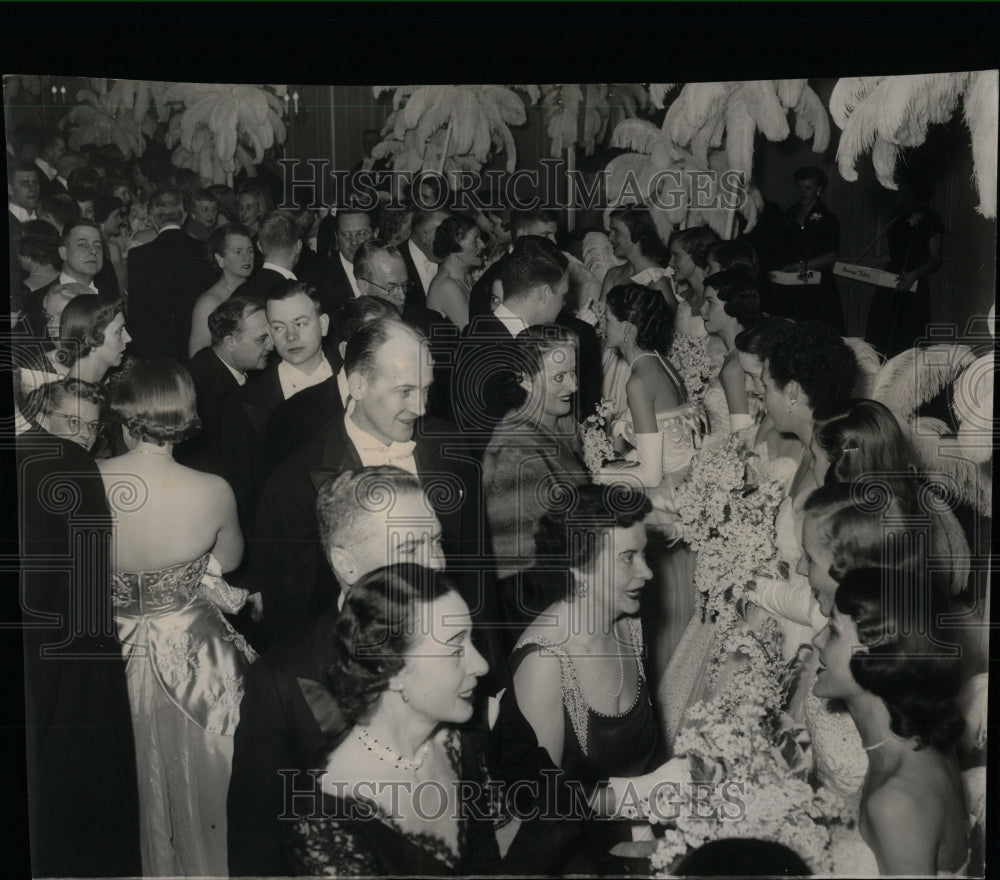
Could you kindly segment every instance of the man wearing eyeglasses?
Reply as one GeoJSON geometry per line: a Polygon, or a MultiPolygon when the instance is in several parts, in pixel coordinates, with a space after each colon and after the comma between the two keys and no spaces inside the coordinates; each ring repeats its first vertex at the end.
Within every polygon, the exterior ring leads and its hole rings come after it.
{"type": "Polygon", "coordinates": [[[356,253],[360,246],[378,236],[378,230],[373,214],[364,210],[355,203],[350,203],[346,206],[339,208],[334,219],[336,252],[331,248],[330,259],[332,279],[332,294],[338,304],[362,295],[356,282],[353,264],[356,253]]]}
{"type": "Polygon", "coordinates": [[[404,322],[417,329],[430,339],[432,334],[431,327],[433,323],[441,323],[441,315],[416,302],[408,301],[413,282],[409,276],[405,262],[399,250],[382,239],[371,239],[360,246],[354,255],[353,270],[360,296],[373,296],[388,302],[393,306],[404,322]]]}

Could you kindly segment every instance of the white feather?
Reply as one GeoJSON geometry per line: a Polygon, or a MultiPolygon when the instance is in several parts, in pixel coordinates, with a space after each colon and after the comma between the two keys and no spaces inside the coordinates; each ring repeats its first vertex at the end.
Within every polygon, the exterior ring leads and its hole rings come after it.
{"type": "Polygon", "coordinates": [[[972,137],[972,148],[975,182],[978,190],[980,202],[977,211],[987,218],[996,219],[998,147],[998,70],[975,72],[964,97],[964,115],[972,137]]]}
{"type": "Polygon", "coordinates": [[[583,262],[588,270],[601,282],[610,268],[624,262],[619,260],[614,256],[613,249],[607,235],[601,232],[588,232],[584,237],[582,243],[582,252],[583,262]]]}

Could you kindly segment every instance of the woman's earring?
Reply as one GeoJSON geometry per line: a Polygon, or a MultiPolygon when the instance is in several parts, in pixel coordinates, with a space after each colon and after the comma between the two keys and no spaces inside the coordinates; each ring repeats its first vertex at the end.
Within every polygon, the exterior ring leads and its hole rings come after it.
{"type": "Polygon", "coordinates": [[[795,400],[790,400],[786,402],[786,413],[790,414],[796,402],[795,400]]]}
{"type": "Polygon", "coordinates": [[[404,703],[410,702],[408,696],[402,686],[399,690],[400,697],[404,703]]]}

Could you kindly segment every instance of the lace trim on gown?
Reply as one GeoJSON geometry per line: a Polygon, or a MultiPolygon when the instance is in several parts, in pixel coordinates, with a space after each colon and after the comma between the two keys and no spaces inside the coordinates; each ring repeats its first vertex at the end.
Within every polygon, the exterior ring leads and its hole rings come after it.
{"type": "Polygon", "coordinates": [[[525,647],[531,645],[537,645],[545,652],[557,657],[560,663],[561,673],[561,686],[564,704],[582,753],[585,757],[588,753],[588,723],[589,713],[612,718],[622,717],[628,714],[634,709],[642,689],[640,684],[645,678],[644,670],[639,659],[642,655],[642,632],[641,623],[638,619],[630,618],[627,622],[629,633],[635,652],[639,677],[639,684],[632,704],[622,712],[615,715],[607,715],[592,709],[586,699],[579,681],[574,663],[565,649],[543,634],[528,635],[519,640],[514,649],[515,653],[525,647]]]}

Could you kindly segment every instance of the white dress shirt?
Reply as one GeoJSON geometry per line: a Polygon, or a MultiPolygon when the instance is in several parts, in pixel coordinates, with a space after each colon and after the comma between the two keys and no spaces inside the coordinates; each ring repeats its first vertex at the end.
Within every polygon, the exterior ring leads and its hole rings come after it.
{"type": "Polygon", "coordinates": [[[23,224],[31,220],[36,219],[36,214],[28,211],[20,206],[15,204],[12,202],[8,202],[8,208],[10,212],[17,220],[23,224]]]}
{"type": "MultiPolygon", "coordinates": [[[[68,284],[79,284],[83,283],[74,278],[63,271],[59,274],[58,283],[59,285],[68,284]]],[[[87,285],[94,294],[98,294],[99,292],[92,280],[87,285]]]]}
{"type": "Polygon", "coordinates": [[[284,399],[287,400],[300,391],[320,384],[333,376],[333,370],[325,355],[312,374],[306,374],[297,367],[283,360],[278,365],[277,372],[284,399]]]}
{"type": "Polygon", "coordinates": [[[406,243],[412,258],[425,292],[429,290],[430,285],[439,268],[439,264],[434,262],[427,258],[411,239],[406,243]]]}
{"type": "Polygon", "coordinates": [[[281,275],[288,280],[297,281],[297,276],[289,270],[283,267],[266,260],[262,265],[262,269],[270,269],[281,275]]]}
{"type": "Polygon", "coordinates": [[[377,438],[369,434],[356,425],[352,418],[357,401],[350,400],[344,415],[346,433],[355,447],[364,466],[392,465],[403,469],[419,477],[413,452],[416,444],[413,440],[402,442],[395,441],[387,445],[377,438]]]}
{"type": "Polygon", "coordinates": [[[514,338],[528,326],[523,318],[513,313],[501,303],[493,312],[494,316],[498,319],[514,338]]]}
{"type": "Polygon", "coordinates": [[[247,382],[247,375],[233,366],[220,357],[213,350],[213,353],[219,360],[230,372],[236,380],[239,385],[242,386],[247,382]]]}
{"type": "Polygon", "coordinates": [[[34,163],[45,176],[51,182],[57,175],[57,170],[44,160],[40,158],[36,158],[34,163]]]}
{"type": "Polygon", "coordinates": [[[349,386],[345,371],[342,367],[336,375],[338,387],[343,405],[347,407],[350,394],[349,386]]]}
{"type": "Polygon", "coordinates": [[[359,298],[363,295],[360,291],[355,277],[353,264],[347,260],[338,249],[338,256],[343,266],[348,279],[354,293],[355,298],[359,298]]]}

